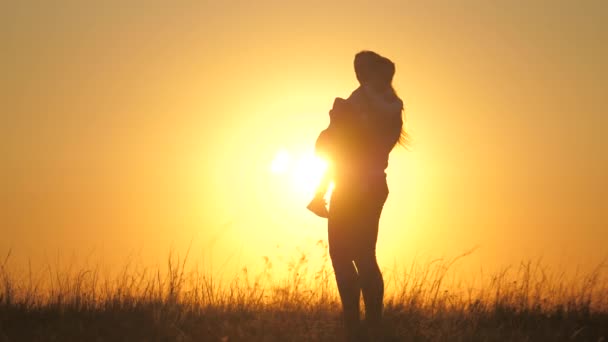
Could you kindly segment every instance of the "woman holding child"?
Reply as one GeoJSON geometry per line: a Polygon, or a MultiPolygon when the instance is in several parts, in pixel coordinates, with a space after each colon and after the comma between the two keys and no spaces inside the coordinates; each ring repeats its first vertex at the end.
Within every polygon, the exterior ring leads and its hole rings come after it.
{"type": "Polygon", "coordinates": [[[330,161],[331,169],[308,208],[316,214],[328,218],[328,238],[330,255],[343,308],[346,336],[348,341],[366,340],[368,335],[375,340],[379,337],[383,303],[384,283],[376,258],[375,250],[381,213],[388,194],[385,169],[388,165],[388,156],[393,147],[405,138],[402,116],[403,104],[391,85],[396,66],[388,59],[370,51],[361,51],[355,57],[354,64],[356,75],[360,85],[347,99],[336,98],[330,113],[330,126],[317,138],[316,151],[330,161]],[[359,300],[361,291],[365,305],[365,320],[367,332],[361,327],[359,313],[359,300]],[[329,212],[325,206],[324,196],[330,180],[335,186],[330,199],[329,212]]]}

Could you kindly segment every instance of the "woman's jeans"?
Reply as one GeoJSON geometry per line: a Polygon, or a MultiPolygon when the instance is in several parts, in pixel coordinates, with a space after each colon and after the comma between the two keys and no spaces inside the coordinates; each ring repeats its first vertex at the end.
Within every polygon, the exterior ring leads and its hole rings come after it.
{"type": "Polygon", "coordinates": [[[388,195],[387,178],[383,175],[374,179],[346,184],[337,183],[330,202],[328,222],[328,234],[329,250],[343,307],[345,327],[348,335],[356,334],[359,329],[359,311],[360,293],[362,292],[365,305],[365,315],[366,323],[371,327],[378,326],[382,317],[382,306],[384,290],[383,278],[377,263],[375,250],[377,239],[381,212],[388,195]]]}

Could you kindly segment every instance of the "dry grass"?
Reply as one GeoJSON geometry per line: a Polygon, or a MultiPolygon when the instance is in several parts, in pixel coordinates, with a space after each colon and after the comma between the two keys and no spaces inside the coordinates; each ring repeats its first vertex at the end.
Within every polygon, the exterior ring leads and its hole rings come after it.
{"type": "MultiPolygon", "coordinates": [[[[271,261],[266,258],[264,271],[251,276],[245,268],[229,282],[225,283],[197,267],[187,267],[187,257],[169,256],[165,271],[140,268],[127,264],[121,273],[112,277],[102,276],[98,268],[56,271],[50,268],[42,274],[11,270],[8,256],[0,265],[0,341],[340,341],[340,314],[333,276],[325,253],[323,266],[310,270],[306,254],[302,254],[289,264],[286,278],[274,279],[271,261]]],[[[387,275],[387,294],[385,312],[386,334],[389,341],[603,341],[608,338],[608,283],[603,263],[587,275],[568,278],[562,273],[552,273],[540,263],[526,262],[493,275],[479,285],[467,285],[450,279],[451,266],[467,253],[457,258],[412,265],[407,269],[387,275]]]]}

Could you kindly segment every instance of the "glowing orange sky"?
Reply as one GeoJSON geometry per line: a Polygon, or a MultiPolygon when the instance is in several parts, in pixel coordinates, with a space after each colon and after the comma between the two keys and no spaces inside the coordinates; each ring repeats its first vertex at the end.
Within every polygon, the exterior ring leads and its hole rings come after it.
{"type": "Polygon", "coordinates": [[[107,260],[119,259],[135,251],[148,260],[162,259],[169,248],[183,249],[193,239],[196,250],[213,250],[218,261],[230,258],[246,260],[274,253],[280,254],[325,238],[324,222],[304,210],[306,198],[269,171],[272,160],[281,148],[298,157],[310,152],[317,134],[328,122],[327,112],[335,96],[347,96],[356,86],[351,59],[360,49],[372,49],[393,59],[398,67],[394,85],[406,103],[407,126],[414,139],[412,151],[394,151],[388,171],[391,192],[382,218],[379,246],[380,263],[410,262],[414,255],[452,255],[479,244],[476,256],[484,264],[503,264],[541,255],[555,263],[580,264],[605,258],[608,241],[608,127],[606,95],[608,91],[608,5],[603,2],[540,1],[529,3],[472,1],[460,4],[450,1],[290,4],[276,1],[234,6],[227,3],[129,6],[122,4],[11,4],[0,13],[1,31],[2,105],[0,132],[2,155],[0,253],[12,247],[15,255],[25,258],[95,251],[107,260]]]}

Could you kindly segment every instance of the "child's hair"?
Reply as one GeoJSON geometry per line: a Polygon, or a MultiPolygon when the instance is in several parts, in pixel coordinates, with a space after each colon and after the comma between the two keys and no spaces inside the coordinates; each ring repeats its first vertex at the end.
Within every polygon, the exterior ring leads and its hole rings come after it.
{"type": "Polygon", "coordinates": [[[377,64],[377,62],[383,57],[378,54],[372,51],[367,50],[363,50],[356,54],[354,60],[354,66],[356,77],[360,84],[362,84],[368,81],[370,77],[371,73],[373,69],[377,64]]]}

